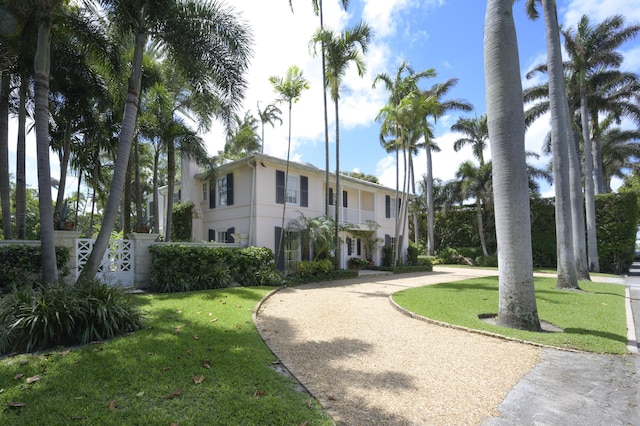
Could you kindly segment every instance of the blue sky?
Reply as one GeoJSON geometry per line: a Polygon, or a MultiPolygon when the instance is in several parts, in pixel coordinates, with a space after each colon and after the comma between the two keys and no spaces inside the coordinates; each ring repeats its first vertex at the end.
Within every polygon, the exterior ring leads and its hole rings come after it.
{"type": "MultiPolygon", "coordinates": [[[[373,29],[375,36],[366,56],[367,72],[362,79],[351,69],[345,77],[340,105],[340,170],[351,171],[355,170],[375,175],[387,186],[395,187],[395,159],[379,146],[379,123],[374,119],[389,96],[382,86],[372,90],[372,82],[377,74],[384,72],[394,76],[398,66],[404,59],[417,71],[435,67],[437,77],[423,81],[423,89],[454,76],[460,80],[448,97],[465,99],[474,105],[475,111],[465,116],[482,115],[485,111],[485,97],[483,59],[483,29],[486,0],[351,0],[348,11],[342,11],[337,0],[324,0],[326,27],[338,31],[363,19],[373,29]]],[[[319,25],[318,18],[313,15],[310,0],[293,0],[294,14],[290,10],[288,0],[226,0],[252,28],[255,43],[253,61],[247,76],[249,85],[243,108],[256,114],[257,101],[263,107],[277,98],[268,79],[272,75],[282,76],[291,64],[299,65],[312,86],[293,107],[291,159],[325,167],[322,104],[321,60],[310,55],[309,40],[319,25]]],[[[594,24],[615,13],[624,13],[627,22],[640,22],[640,0],[558,0],[559,20],[565,26],[574,26],[583,14],[588,14],[594,24]]],[[[543,19],[533,22],[524,15],[525,1],[519,0],[514,5],[522,74],[546,60],[544,25],[543,19]]],[[[436,140],[442,150],[434,155],[434,177],[446,180],[453,178],[459,164],[472,157],[469,147],[457,153],[452,150],[453,141],[460,136],[450,132],[449,127],[461,116],[456,112],[440,119],[435,128],[436,140]]],[[[284,124],[265,128],[265,154],[286,158],[288,126],[286,105],[282,105],[284,124]]],[[[528,130],[526,141],[527,149],[538,152],[548,128],[548,119],[542,118],[528,130]]],[[[624,45],[625,62],[623,68],[640,74],[640,38],[624,45]]],[[[217,128],[204,136],[211,155],[224,147],[224,138],[221,128],[217,128]]],[[[31,135],[29,149],[28,183],[35,188],[35,141],[31,135]]],[[[333,108],[330,103],[331,169],[335,170],[333,108]]],[[[417,177],[426,171],[425,156],[422,152],[415,160],[417,177]]],[[[15,171],[15,143],[11,142],[11,171],[15,171]]],[[[55,155],[52,159],[52,176],[59,176],[55,155]]],[[[15,121],[10,126],[10,141],[15,141],[15,121]]],[[[546,195],[552,195],[552,190],[547,186],[542,189],[546,195]]],[[[72,178],[68,188],[76,188],[72,178]]],[[[548,162],[549,158],[541,158],[540,164],[548,162]]],[[[533,83],[523,80],[525,86],[533,83]]]]}

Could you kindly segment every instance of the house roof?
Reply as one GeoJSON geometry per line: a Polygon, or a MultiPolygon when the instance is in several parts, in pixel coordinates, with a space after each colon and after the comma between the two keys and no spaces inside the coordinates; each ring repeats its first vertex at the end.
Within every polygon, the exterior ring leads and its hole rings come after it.
{"type": "MultiPolygon", "coordinates": [[[[254,164],[267,163],[279,167],[286,167],[287,162],[283,159],[259,153],[253,153],[250,156],[221,165],[215,170],[219,173],[227,172],[249,163],[254,164]]],[[[391,188],[375,183],[356,178],[342,174],[340,174],[340,180],[367,187],[379,190],[383,190],[395,193],[395,189],[391,188]]],[[[290,161],[289,168],[297,171],[301,171],[320,176],[324,176],[325,171],[309,163],[302,163],[290,161]]],[[[195,179],[206,179],[209,175],[206,171],[195,175],[195,179]]],[[[330,180],[335,183],[335,173],[330,171],[330,180]]]]}

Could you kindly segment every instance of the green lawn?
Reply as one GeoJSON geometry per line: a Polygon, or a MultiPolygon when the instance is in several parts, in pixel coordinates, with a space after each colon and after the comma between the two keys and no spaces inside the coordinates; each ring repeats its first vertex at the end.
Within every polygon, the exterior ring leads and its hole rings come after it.
{"type": "Polygon", "coordinates": [[[295,382],[280,375],[271,368],[275,359],[258,334],[251,317],[254,306],[271,288],[260,287],[214,290],[179,294],[134,296],[147,317],[144,330],[110,341],[69,350],[62,348],[39,354],[16,356],[0,361],[0,425],[63,425],[72,424],[101,425],[214,425],[244,425],[267,424],[292,425],[328,425],[333,423],[316,401],[295,388],[295,382]],[[20,407],[10,407],[11,403],[25,403],[20,407]]]}
{"type": "Polygon", "coordinates": [[[405,290],[395,294],[393,298],[399,305],[412,312],[428,318],[473,329],[486,331],[524,340],[556,347],[602,353],[627,354],[626,318],[624,300],[624,287],[620,285],[589,282],[579,282],[584,292],[555,290],[555,278],[535,278],[535,285],[538,311],[540,319],[563,329],[562,333],[543,332],[539,333],[510,329],[489,324],[479,319],[479,315],[497,313],[498,301],[498,277],[489,277],[435,285],[405,290]]]}

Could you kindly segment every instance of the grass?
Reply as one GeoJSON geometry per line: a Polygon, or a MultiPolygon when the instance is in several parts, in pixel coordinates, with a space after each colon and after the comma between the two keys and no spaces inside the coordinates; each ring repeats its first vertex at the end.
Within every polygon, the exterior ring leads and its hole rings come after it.
{"type": "Polygon", "coordinates": [[[555,290],[556,279],[551,278],[535,278],[535,288],[539,318],[564,330],[560,333],[544,332],[531,332],[506,328],[490,324],[479,319],[479,315],[497,313],[498,303],[498,277],[487,277],[404,290],[395,294],[393,298],[399,305],[412,312],[431,319],[555,347],[600,353],[627,354],[626,316],[624,301],[624,287],[619,285],[590,282],[579,282],[583,292],[555,290]]]}
{"type": "Polygon", "coordinates": [[[237,425],[271,424],[288,425],[327,425],[333,423],[314,399],[297,390],[294,380],[279,375],[271,366],[276,359],[261,339],[252,321],[252,309],[271,288],[260,287],[226,289],[177,294],[134,296],[147,318],[143,330],[114,340],[69,350],[62,348],[45,353],[15,356],[0,361],[0,425],[64,425],[68,424],[105,425],[200,425],[204,424],[237,425]],[[20,407],[10,407],[7,403],[25,403],[20,407]]]}

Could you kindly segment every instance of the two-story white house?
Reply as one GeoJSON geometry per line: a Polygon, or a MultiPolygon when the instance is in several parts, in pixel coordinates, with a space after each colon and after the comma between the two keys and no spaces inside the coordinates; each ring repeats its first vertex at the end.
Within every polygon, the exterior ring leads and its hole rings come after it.
{"type": "MultiPolygon", "coordinates": [[[[216,175],[213,179],[193,163],[182,161],[182,182],[176,189],[181,202],[191,201],[194,205],[192,236],[193,241],[236,242],[244,245],[264,247],[277,251],[282,230],[283,203],[286,203],[284,230],[289,222],[303,215],[309,218],[323,215],[325,204],[325,171],[307,163],[290,162],[288,178],[285,183],[286,160],[256,153],[246,158],[224,164],[216,169],[216,175]]],[[[375,265],[380,265],[382,258],[381,246],[395,244],[396,215],[401,211],[397,202],[395,189],[343,175],[340,176],[340,197],[335,188],[335,174],[330,173],[330,201],[329,216],[335,217],[335,207],[339,208],[340,222],[348,224],[353,229],[369,231],[371,220],[380,226],[372,231],[380,243],[371,257],[375,265]]],[[[360,240],[346,231],[341,231],[340,266],[346,269],[349,258],[354,257],[365,258],[364,248],[360,240]]],[[[285,262],[301,260],[301,251],[299,247],[288,245],[283,250],[278,267],[282,270],[285,262]]],[[[398,217],[398,223],[405,225],[398,234],[400,258],[405,259],[408,231],[407,222],[398,217]]],[[[163,233],[166,188],[161,193],[160,232],[163,233]]]]}

